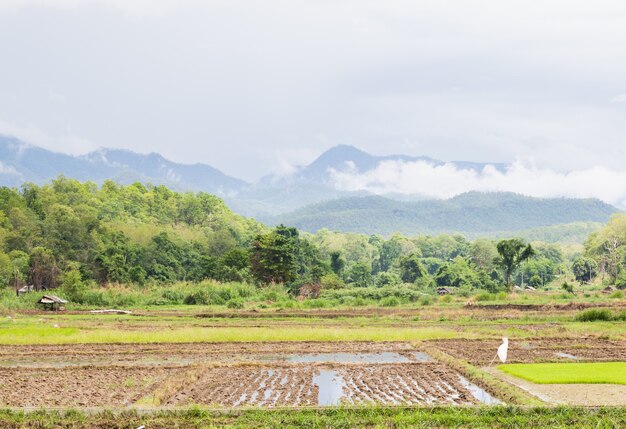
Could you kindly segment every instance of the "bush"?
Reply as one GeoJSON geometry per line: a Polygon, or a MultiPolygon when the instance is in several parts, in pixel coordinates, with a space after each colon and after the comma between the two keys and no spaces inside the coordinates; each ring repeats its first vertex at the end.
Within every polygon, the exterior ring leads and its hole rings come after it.
{"type": "Polygon", "coordinates": [[[390,297],[383,298],[381,301],[381,305],[384,307],[393,307],[397,306],[401,303],[400,302],[397,297],[392,296],[388,296],[390,297]]]}
{"type": "Polygon", "coordinates": [[[322,289],[328,290],[331,289],[340,289],[345,287],[345,283],[343,281],[339,276],[334,273],[330,273],[325,275],[321,277],[320,282],[322,289]]]}
{"type": "Polygon", "coordinates": [[[480,302],[490,301],[494,301],[496,298],[497,297],[493,294],[485,292],[484,292],[475,296],[475,301],[480,302]]]}
{"type": "Polygon", "coordinates": [[[209,294],[205,291],[196,291],[191,293],[184,298],[183,303],[187,305],[207,305],[211,303],[209,294]]]}
{"type": "Polygon", "coordinates": [[[574,290],[573,285],[569,284],[568,282],[564,282],[561,287],[564,290],[569,293],[574,294],[574,290]]]}
{"type": "Polygon", "coordinates": [[[576,321],[582,322],[605,321],[610,321],[614,320],[613,314],[610,310],[606,309],[588,309],[578,314],[575,318],[576,321]]]}
{"type": "Polygon", "coordinates": [[[229,300],[226,305],[227,305],[227,308],[234,309],[243,309],[244,307],[244,302],[242,299],[238,298],[234,298],[234,299],[229,300]]]}
{"type": "Polygon", "coordinates": [[[428,306],[432,304],[433,302],[433,301],[432,297],[428,296],[423,296],[420,300],[420,305],[424,306],[428,306]]]}
{"type": "Polygon", "coordinates": [[[621,291],[615,291],[609,295],[609,298],[617,299],[621,299],[623,296],[623,292],[621,291]]]}

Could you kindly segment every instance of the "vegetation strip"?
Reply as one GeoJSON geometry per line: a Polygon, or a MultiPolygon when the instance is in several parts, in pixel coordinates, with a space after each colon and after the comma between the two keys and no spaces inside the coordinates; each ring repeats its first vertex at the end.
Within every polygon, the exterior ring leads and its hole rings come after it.
{"type": "Polygon", "coordinates": [[[591,427],[605,429],[626,427],[626,408],[606,408],[596,409],[569,407],[543,408],[491,407],[452,408],[448,407],[419,408],[403,407],[382,408],[376,407],[323,409],[311,410],[244,410],[233,412],[217,412],[195,407],[184,411],[170,411],[143,413],[131,410],[120,413],[102,412],[87,414],[76,411],[63,412],[49,411],[38,411],[30,413],[6,410],[0,411],[0,426],[7,429],[15,429],[29,427],[47,429],[85,428],[96,429],[133,429],[143,425],[151,429],[184,428],[188,429],[217,427],[234,428],[293,428],[297,427],[318,428],[349,428],[360,427],[383,428],[436,428],[447,427],[470,428],[512,428],[517,427],[579,429],[591,427]]]}
{"type": "Polygon", "coordinates": [[[594,362],[590,363],[548,363],[526,364],[511,364],[498,366],[499,369],[511,375],[539,384],[626,384],[626,362],[594,362]]]}

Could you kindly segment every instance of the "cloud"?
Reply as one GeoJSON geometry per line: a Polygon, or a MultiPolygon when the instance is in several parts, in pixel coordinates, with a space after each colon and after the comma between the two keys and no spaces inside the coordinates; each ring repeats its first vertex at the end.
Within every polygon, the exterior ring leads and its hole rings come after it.
{"type": "Polygon", "coordinates": [[[626,94],[620,94],[611,99],[611,102],[616,103],[626,103],[626,94]]]}
{"type": "Polygon", "coordinates": [[[77,155],[84,154],[97,148],[93,142],[75,135],[71,127],[67,127],[62,134],[56,135],[49,134],[33,124],[23,125],[4,120],[0,117],[0,135],[4,135],[14,137],[26,143],[40,146],[49,150],[62,152],[77,155]]]}
{"type": "Polygon", "coordinates": [[[19,173],[11,166],[9,166],[5,165],[1,160],[0,163],[0,174],[13,175],[19,175],[19,173]]]}
{"type": "Polygon", "coordinates": [[[333,182],[338,189],[349,191],[366,191],[378,194],[387,194],[391,193],[423,196],[431,198],[448,198],[470,191],[497,192],[511,192],[543,198],[553,197],[596,198],[619,207],[626,207],[626,172],[617,172],[600,166],[564,173],[517,163],[511,165],[503,172],[489,165],[481,170],[461,169],[452,164],[436,165],[426,162],[383,161],[375,168],[363,173],[330,171],[333,182]]]}

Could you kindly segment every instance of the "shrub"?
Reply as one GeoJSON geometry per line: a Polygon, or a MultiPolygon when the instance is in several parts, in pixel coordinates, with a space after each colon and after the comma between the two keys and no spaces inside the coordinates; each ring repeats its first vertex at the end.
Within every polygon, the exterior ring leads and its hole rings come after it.
{"type": "Polygon", "coordinates": [[[612,312],[607,309],[588,309],[578,314],[575,318],[576,321],[582,322],[605,321],[610,321],[614,320],[612,312]]]}
{"type": "Polygon", "coordinates": [[[205,291],[194,291],[188,295],[183,299],[184,304],[191,305],[207,305],[211,303],[209,294],[205,291]]]}
{"type": "Polygon", "coordinates": [[[234,309],[240,309],[244,308],[244,302],[242,299],[238,298],[233,298],[227,302],[227,308],[234,309]]]}
{"type": "Polygon", "coordinates": [[[345,283],[343,281],[339,276],[334,273],[330,273],[325,275],[321,277],[320,281],[322,289],[328,290],[329,289],[340,289],[345,287],[345,283]]]}
{"type": "Polygon", "coordinates": [[[357,306],[363,306],[367,305],[367,303],[363,298],[357,297],[354,300],[354,305],[357,306]]]}
{"type": "Polygon", "coordinates": [[[475,301],[480,302],[488,301],[492,301],[496,298],[494,294],[484,292],[475,296],[475,301]]]}
{"type": "Polygon", "coordinates": [[[432,304],[433,302],[433,301],[432,297],[428,296],[423,296],[420,300],[420,305],[424,306],[428,306],[432,304]]]}
{"type": "Polygon", "coordinates": [[[397,306],[401,303],[400,302],[397,297],[392,296],[388,296],[390,297],[383,298],[381,301],[381,305],[384,307],[393,307],[397,306]]]}
{"type": "Polygon", "coordinates": [[[623,296],[623,295],[622,291],[615,291],[609,295],[609,298],[617,299],[621,299],[623,296]]]}
{"type": "Polygon", "coordinates": [[[563,290],[569,293],[574,294],[574,290],[573,285],[568,283],[569,282],[564,282],[561,287],[563,290]]]}

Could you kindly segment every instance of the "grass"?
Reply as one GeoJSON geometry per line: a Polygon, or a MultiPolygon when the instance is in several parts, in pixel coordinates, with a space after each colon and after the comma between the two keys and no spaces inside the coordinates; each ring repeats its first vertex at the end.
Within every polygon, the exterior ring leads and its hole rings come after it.
{"type": "Polygon", "coordinates": [[[626,321],[626,310],[615,314],[608,309],[588,309],[576,315],[575,320],[581,322],[609,321],[626,321]]]}
{"type": "Polygon", "coordinates": [[[87,329],[67,328],[52,328],[44,322],[33,322],[40,326],[24,325],[11,326],[4,323],[0,325],[0,344],[66,344],[89,343],[164,343],[187,342],[242,342],[265,341],[409,341],[435,339],[455,338],[460,335],[454,330],[440,327],[368,327],[364,329],[356,327],[285,326],[278,329],[272,326],[250,327],[207,327],[159,326],[149,330],[131,330],[112,327],[87,329]]]}
{"type": "Polygon", "coordinates": [[[594,363],[551,363],[529,364],[515,364],[501,365],[498,368],[511,375],[539,384],[622,384],[626,385],[626,362],[596,362],[594,363]]]}
{"type": "Polygon", "coordinates": [[[181,428],[192,429],[221,427],[228,428],[327,428],[347,429],[356,427],[379,428],[519,428],[565,428],[570,429],[589,428],[606,429],[626,426],[626,408],[593,409],[569,407],[545,408],[495,407],[460,408],[440,407],[415,408],[401,407],[383,408],[379,407],[354,408],[281,410],[248,410],[221,413],[199,408],[182,411],[173,411],[142,414],[131,410],[118,414],[107,412],[94,413],[43,411],[28,413],[4,410],[0,412],[0,428],[24,428],[55,429],[67,428],[124,429],[142,426],[152,429],[181,428]]]}

